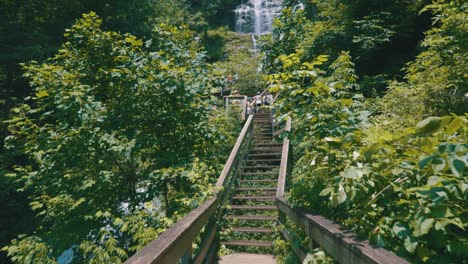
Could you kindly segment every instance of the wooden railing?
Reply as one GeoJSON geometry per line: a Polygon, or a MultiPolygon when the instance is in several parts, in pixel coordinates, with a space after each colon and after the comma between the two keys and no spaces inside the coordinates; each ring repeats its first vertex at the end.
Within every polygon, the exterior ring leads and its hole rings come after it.
{"type": "MultiPolygon", "coordinates": [[[[289,169],[291,168],[290,163],[291,159],[290,150],[290,142],[287,136],[283,140],[282,152],[282,156],[280,166],[277,188],[276,197],[284,197],[286,186],[287,175],[289,174],[289,169]]],[[[284,127],[280,128],[278,131],[275,131],[275,124],[274,125],[274,131],[280,133],[274,133],[275,137],[282,133],[291,131],[291,119],[288,115],[285,122],[284,121],[281,123],[285,123],[284,127]]]]}
{"type": "Polygon", "coordinates": [[[219,244],[217,240],[218,227],[217,223],[223,215],[224,211],[224,205],[229,199],[232,194],[232,188],[250,144],[252,138],[253,122],[253,117],[251,114],[247,120],[224,167],[216,184],[217,191],[215,196],[206,201],[187,215],[126,261],[127,264],[145,264],[149,263],[156,264],[169,264],[181,262],[182,264],[193,263],[213,263],[216,261],[219,244]],[[201,234],[201,242],[197,251],[193,254],[192,245],[195,240],[201,234]],[[204,231],[200,234],[203,227],[204,231]]]}
{"type": "MultiPolygon", "coordinates": [[[[310,243],[307,250],[311,251],[318,246],[324,250],[335,260],[339,263],[360,264],[397,264],[410,263],[405,260],[384,249],[373,246],[366,240],[360,240],[352,233],[344,230],[337,224],[319,215],[310,214],[303,210],[293,208],[284,196],[287,185],[288,176],[291,169],[291,145],[287,133],[283,140],[283,145],[281,163],[276,196],[276,203],[279,215],[279,222],[284,226],[287,218],[296,224],[309,238],[310,243]]],[[[291,118],[288,117],[286,120],[274,125],[275,131],[274,135],[278,136],[291,131],[291,118]]],[[[306,251],[295,243],[291,243],[293,251],[302,262],[307,255],[306,251]]],[[[283,228],[281,232],[284,238],[289,241],[294,241],[295,239],[287,229],[283,228]]]]}

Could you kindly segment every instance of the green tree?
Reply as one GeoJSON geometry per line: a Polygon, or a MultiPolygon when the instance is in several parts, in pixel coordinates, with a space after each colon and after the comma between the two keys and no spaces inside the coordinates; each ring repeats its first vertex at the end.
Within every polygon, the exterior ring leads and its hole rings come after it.
{"type": "Polygon", "coordinates": [[[393,82],[390,86],[390,90],[384,99],[380,109],[389,115],[403,117],[406,123],[432,115],[447,115],[451,113],[464,114],[468,108],[468,85],[466,77],[466,72],[468,57],[468,48],[467,44],[468,34],[466,30],[468,26],[466,11],[466,4],[462,1],[435,1],[433,5],[429,5],[422,11],[434,13],[434,27],[426,32],[426,37],[421,44],[423,51],[417,55],[415,60],[408,63],[404,82],[393,82]],[[419,118],[414,119],[415,115],[419,118]]]}
{"type": "MultiPolygon", "coordinates": [[[[21,236],[5,249],[15,263],[54,263],[64,250],[73,249],[75,263],[119,263],[152,240],[176,219],[194,207],[210,193],[209,185],[215,179],[221,154],[232,141],[230,134],[219,132],[210,119],[219,117],[210,117],[211,101],[210,93],[217,82],[203,54],[192,48],[191,40],[183,29],[167,25],[156,26],[151,39],[145,42],[131,35],[101,30],[102,20],[94,13],[88,13],[65,33],[66,41],[54,57],[41,64],[34,62],[22,65],[34,91],[27,103],[14,108],[12,118],[7,121],[11,134],[7,139],[11,149],[21,149],[31,161],[25,165],[16,164],[15,175],[29,193],[30,204],[36,215],[39,224],[32,236],[21,236]]],[[[229,121],[225,118],[219,121],[226,125],[229,121]]]]}

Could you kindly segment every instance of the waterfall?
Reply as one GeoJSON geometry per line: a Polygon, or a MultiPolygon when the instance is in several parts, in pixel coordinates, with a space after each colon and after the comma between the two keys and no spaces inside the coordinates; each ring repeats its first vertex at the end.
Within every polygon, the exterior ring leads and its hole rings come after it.
{"type": "Polygon", "coordinates": [[[282,6],[281,4],[282,0],[248,0],[247,3],[242,4],[234,10],[236,17],[236,32],[256,35],[260,35],[270,33],[272,30],[272,25],[273,21],[276,17],[280,15],[282,6]]]}
{"type": "Polygon", "coordinates": [[[252,42],[253,46],[253,51],[256,52],[258,51],[257,46],[257,41],[254,35],[251,35],[252,42]]]}

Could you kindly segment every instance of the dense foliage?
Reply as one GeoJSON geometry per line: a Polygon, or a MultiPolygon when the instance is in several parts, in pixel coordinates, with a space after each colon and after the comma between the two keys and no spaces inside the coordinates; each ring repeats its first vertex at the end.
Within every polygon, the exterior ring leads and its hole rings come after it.
{"type": "Polygon", "coordinates": [[[264,89],[263,85],[262,74],[259,70],[260,66],[260,56],[259,52],[255,51],[252,42],[252,36],[246,35],[241,35],[231,31],[226,28],[218,28],[220,29],[208,31],[205,39],[208,40],[205,47],[209,47],[208,52],[208,57],[210,54],[210,50],[218,56],[211,56],[214,61],[214,65],[222,69],[226,70],[225,75],[229,75],[233,76],[233,81],[226,84],[226,87],[232,91],[236,90],[243,95],[254,95],[257,91],[261,91],[264,89]]]}
{"type": "Polygon", "coordinates": [[[151,39],[145,42],[129,34],[101,30],[102,20],[91,12],[65,32],[66,40],[56,56],[41,64],[34,62],[24,65],[25,77],[29,78],[34,94],[23,104],[13,109],[11,119],[7,121],[11,135],[6,139],[10,149],[24,151],[30,162],[16,165],[15,172],[6,175],[17,178],[29,194],[30,204],[40,222],[31,236],[22,236],[6,248],[14,263],[54,263],[65,250],[70,249],[74,252],[73,263],[119,263],[147,244],[179,217],[195,207],[210,193],[210,188],[231,145],[236,128],[236,122],[211,110],[212,101],[210,94],[219,82],[201,53],[194,48],[189,32],[185,28],[163,25],[154,27],[151,39]]]}
{"type": "MultiPolygon", "coordinates": [[[[367,1],[312,1],[316,6],[306,5],[304,9],[293,7],[285,9],[272,36],[264,40],[265,64],[271,91],[280,93],[279,112],[293,117],[293,132],[290,136],[295,144],[293,180],[290,199],[295,205],[332,218],[362,236],[415,262],[440,263],[458,263],[467,258],[468,246],[467,231],[467,177],[468,155],[466,142],[468,125],[467,117],[466,48],[466,5],[461,1],[437,1],[424,7],[417,2],[411,5],[404,1],[384,1],[380,4],[372,5],[367,1]],[[394,10],[389,17],[382,13],[381,7],[389,5],[404,5],[403,11],[409,8],[415,13],[433,14],[435,22],[421,43],[421,52],[407,64],[404,79],[386,83],[369,82],[370,76],[363,75],[363,59],[374,61],[384,59],[388,54],[377,55],[371,51],[377,49],[386,50],[385,43],[403,33],[403,29],[391,21],[399,18],[394,10]],[[351,11],[358,6],[363,13],[365,4],[367,14],[358,21],[351,11]],[[386,91],[383,97],[365,98],[386,91]],[[378,93],[369,93],[374,88],[378,93]],[[386,17],[390,20],[384,23],[386,17]]],[[[390,68],[378,72],[388,77],[394,75],[394,71],[390,68]]],[[[402,59],[406,54],[396,54],[402,59]]]]}
{"type": "MultiPolygon", "coordinates": [[[[19,234],[30,234],[35,228],[36,221],[30,208],[28,198],[31,188],[24,189],[23,183],[12,177],[5,176],[10,174],[14,165],[26,165],[30,163],[21,148],[6,149],[4,140],[9,134],[7,128],[10,122],[3,122],[10,119],[11,108],[17,110],[16,105],[22,103],[25,97],[31,96],[32,89],[28,79],[23,77],[23,70],[19,64],[35,60],[40,65],[48,58],[55,55],[65,41],[63,32],[79,19],[82,13],[95,12],[103,19],[101,29],[131,34],[145,41],[158,38],[152,31],[154,24],[162,24],[179,26],[186,25],[193,31],[184,30],[185,34],[191,34],[193,39],[197,35],[204,40],[206,30],[227,22],[233,14],[223,7],[237,5],[239,1],[226,0],[214,1],[183,0],[151,1],[118,0],[88,1],[67,0],[63,1],[37,1],[1,0],[0,5],[0,184],[1,188],[0,197],[2,201],[0,223],[0,248],[7,244],[19,234]],[[225,15],[226,20],[215,19],[219,15],[225,15]]],[[[185,157],[191,152],[190,145],[196,146],[197,151],[204,152],[205,157],[219,154],[221,150],[211,149],[202,150],[199,140],[190,140],[186,148],[182,146],[181,151],[185,157]]],[[[222,127],[226,121],[221,114],[213,112],[212,118],[222,127]]],[[[206,40],[192,45],[192,47],[204,45],[209,46],[206,40]]],[[[0,252],[0,262],[7,262],[4,252],[0,252]]],[[[167,141],[166,146],[172,146],[180,141],[167,141]]],[[[219,128],[209,128],[213,135],[219,128]]],[[[227,126],[223,133],[228,131],[232,126],[227,126]]],[[[205,131],[197,131],[197,137],[205,131]]],[[[171,163],[161,159],[160,163],[171,163]]],[[[167,178],[166,182],[176,182],[167,178]]],[[[189,136],[182,133],[181,138],[189,136]]],[[[174,168],[186,165],[174,165],[174,168]]],[[[36,100],[29,100],[34,105],[36,100]]],[[[33,70],[32,65],[26,69],[33,70]]],[[[191,124],[197,123],[195,118],[191,124]]],[[[168,159],[174,160],[174,156],[168,159]]],[[[100,41],[105,39],[95,39],[100,41]]]]}
{"type": "MultiPolygon", "coordinates": [[[[212,94],[227,87],[250,95],[261,89],[257,62],[259,55],[251,53],[251,36],[239,36],[220,26],[233,23],[234,8],[240,0],[94,1],[34,1],[0,0],[0,196],[2,203],[0,222],[0,262],[6,262],[2,254],[17,263],[120,263],[140,249],[211,194],[211,188],[238,130],[238,120],[222,112],[212,94]],[[236,82],[226,83],[227,74],[235,75],[236,82]],[[215,69],[210,63],[225,69],[215,69]]],[[[468,259],[467,206],[468,127],[467,34],[466,4],[460,0],[309,0],[297,1],[285,0],[283,14],[276,22],[273,34],[262,37],[263,67],[270,90],[280,95],[276,106],[280,119],[289,114],[293,119],[294,168],[289,199],[294,205],[330,217],[373,243],[387,248],[416,263],[459,263],[468,259]]],[[[306,259],[312,263],[331,260],[322,251],[314,251],[306,259]]],[[[278,242],[275,251],[288,253],[287,243],[278,242]]]]}

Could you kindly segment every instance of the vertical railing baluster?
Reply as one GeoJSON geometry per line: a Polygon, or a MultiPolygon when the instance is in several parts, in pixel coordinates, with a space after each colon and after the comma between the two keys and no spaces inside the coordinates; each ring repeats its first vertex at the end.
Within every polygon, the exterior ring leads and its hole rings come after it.
{"type": "Polygon", "coordinates": [[[192,247],[190,244],[190,247],[186,250],[181,258],[181,264],[192,264],[192,247]]]}

